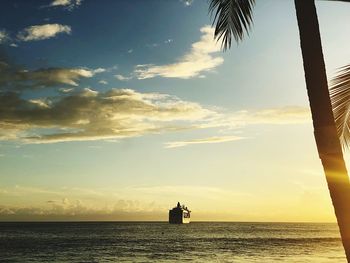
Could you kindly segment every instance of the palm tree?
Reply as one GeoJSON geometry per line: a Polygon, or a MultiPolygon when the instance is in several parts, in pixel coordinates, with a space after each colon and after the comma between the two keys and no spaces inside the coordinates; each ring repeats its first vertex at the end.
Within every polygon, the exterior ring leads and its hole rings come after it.
{"type": "Polygon", "coordinates": [[[332,81],[332,85],[330,89],[330,93],[335,121],[337,128],[339,137],[343,146],[350,149],[350,87],[350,65],[344,67],[340,70],[338,75],[332,81]]]}
{"type": "MultiPolygon", "coordinates": [[[[323,55],[317,14],[315,4],[315,0],[294,0],[300,35],[300,42],[304,67],[306,86],[311,110],[314,129],[314,134],[318,151],[323,167],[339,228],[343,244],[348,262],[350,262],[350,184],[341,146],[337,131],[337,127],[343,132],[344,137],[349,138],[350,133],[350,129],[348,125],[344,123],[344,119],[350,119],[350,107],[347,99],[350,99],[350,67],[346,68],[346,72],[342,72],[336,79],[333,88],[333,105],[335,108],[336,121],[338,126],[336,126],[332,110],[332,106],[329,92],[323,55]],[[344,96],[344,89],[346,89],[348,97],[344,96]]],[[[232,38],[237,42],[243,40],[245,33],[249,33],[252,23],[252,11],[255,4],[255,0],[210,0],[209,9],[214,16],[215,32],[215,38],[222,41],[223,50],[230,49],[232,38]]],[[[350,2],[350,0],[338,0],[344,2],[350,2]]]]}

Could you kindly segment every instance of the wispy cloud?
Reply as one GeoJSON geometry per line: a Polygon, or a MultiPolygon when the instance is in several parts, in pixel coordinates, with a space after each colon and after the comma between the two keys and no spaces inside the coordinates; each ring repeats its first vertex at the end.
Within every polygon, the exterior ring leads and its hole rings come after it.
{"type": "Polygon", "coordinates": [[[145,45],[150,48],[157,48],[164,44],[170,44],[175,40],[168,38],[170,39],[167,39],[161,42],[149,44],[145,45]]]}
{"type": "Polygon", "coordinates": [[[68,9],[69,10],[73,10],[74,8],[79,6],[84,1],[82,0],[55,0],[48,6],[53,7],[58,7],[60,6],[68,9]]]}
{"type": "Polygon", "coordinates": [[[116,74],[118,75],[115,75],[115,78],[121,81],[127,81],[132,79],[132,77],[130,76],[124,76],[120,74],[116,74]]]}
{"type": "Polygon", "coordinates": [[[71,34],[71,27],[67,25],[55,24],[46,24],[42,25],[37,25],[28,27],[18,33],[17,38],[22,41],[34,41],[48,39],[54,37],[58,34],[66,33],[67,34],[71,34]]]}
{"type": "Polygon", "coordinates": [[[107,70],[103,68],[96,68],[98,69],[93,69],[90,71],[94,74],[92,75],[96,74],[106,72],[107,70]]]}
{"type": "Polygon", "coordinates": [[[220,137],[213,137],[198,139],[189,140],[185,141],[179,141],[169,142],[165,143],[165,148],[175,148],[182,147],[190,145],[201,144],[212,144],[228,142],[240,140],[244,139],[243,137],[233,136],[222,136],[220,137]]]}
{"type": "Polygon", "coordinates": [[[11,90],[36,89],[55,86],[64,84],[65,85],[78,86],[78,81],[83,78],[90,78],[97,74],[106,71],[101,68],[96,69],[78,68],[44,68],[36,70],[29,70],[17,68],[18,67],[0,61],[0,73],[1,71],[0,80],[1,90],[11,90]]]}
{"type": "Polygon", "coordinates": [[[202,128],[211,128],[218,127],[226,129],[237,129],[252,125],[270,124],[271,125],[281,125],[300,124],[307,123],[311,121],[311,114],[309,108],[305,107],[293,106],[285,106],[287,107],[271,108],[255,110],[244,110],[233,112],[223,112],[219,113],[207,122],[203,122],[200,126],[202,128]]]}
{"type": "Polygon", "coordinates": [[[8,33],[4,30],[0,30],[0,44],[4,43],[9,40],[9,37],[8,33]]]}
{"type": "Polygon", "coordinates": [[[162,65],[147,64],[145,65],[137,65],[134,71],[135,76],[139,79],[145,79],[157,77],[174,78],[179,78],[186,79],[200,76],[204,73],[212,70],[222,64],[225,60],[220,56],[215,56],[212,54],[220,51],[220,45],[213,38],[214,29],[208,25],[200,29],[202,34],[201,39],[197,42],[193,43],[190,51],[174,63],[162,65]]]}
{"type": "Polygon", "coordinates": [[[192,4],[194,0],[180,0],[185,6],[188,6],[192,5],[192,4]]]}
{"type": "Polygon", "coordinates": [[[107,85],[109,83],[105,80],[100,80],[99,82],[100,84],[107,85]]]}
{"type": "Polygon", "coordinates": [[[246,119],[246,122],[254,124],[288,124],[305,123],[311,121],[311,114],[309,108],[305,107],[291,106],[286,107],[274,108],[263,109],[251,112],[247,111],[242,111],[243,118],[246,119]]]}
{"type": "MultiPolygon", "coordinates": [[[[246,110],[230,113],[217,112],[202,120],[195,123],[193,129],[201,129],[218,128],[224,131],[228,132],[232,130],[238,131],[242,131],[245,127],[255,125],[290,125],[307,123],[311,121],[311,116],[309,108],[303,107],[290,106],[288,107],[274,108],[255,110],[248,111],[246,110]]],[[[165,143],[165,148],[171,148],[184,147],[190,145],[210,144],[230,142],[245,139],[245,137],[228,135],[230,136],[217,136],[206,138],[192,139],[190,140],[169,142],[165,143]]]]}

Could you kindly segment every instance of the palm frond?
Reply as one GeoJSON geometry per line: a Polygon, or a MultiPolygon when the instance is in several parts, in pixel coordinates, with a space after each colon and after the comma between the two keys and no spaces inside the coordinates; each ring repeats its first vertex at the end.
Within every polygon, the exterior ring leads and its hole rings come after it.
{"type": "Polygon", "coordinates": [[[237,43],[243,39],[245,33],[249,34],[250,28],[253,22],[252,19],[252,9],[255,4],[255,0],[210,0],[209,11],[212,14],[214,14],[213,25],[216,23],[215,30],[215,39],[219,40],[222,39],[222,47],[224,51],[231,47],[232,37],[237,43]]]}
{"type": "Polygon", "coordinates": [[[350,148],[350,65],[340,68],[338,75],[332,80],[330,90],[330,94],[334,116],[339,138],[344,148],[350,148]]]}

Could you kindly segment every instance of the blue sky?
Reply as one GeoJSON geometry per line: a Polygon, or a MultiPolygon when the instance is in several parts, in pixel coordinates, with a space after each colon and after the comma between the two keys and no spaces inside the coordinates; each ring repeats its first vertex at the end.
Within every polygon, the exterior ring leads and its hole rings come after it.
{"type": "MultiPolygon", "coordinates": [[[[0,129],[0,164],[2,168],[0,188],[0,220],[64,219],[115,220],[165,220],[168,209],[179,201],[185,202],[194,212],[194,220],[333,221],[334,219],[313,137],[302,68],[297,27],[293,1],[266,0],[257,2],[254,14],[254,28],[245,40],[224,53],[220,51],[220,46],[213,41],[211,23],[207,2],[197,0],[186,3],[178,0],[160,1],[83,1],[58,0],[54,1],[2,1],[0,13],[0,54],[2,118],[0,129]]],[[[319,2],[318,10],[328,73],[330,78],[340,66],[347,64],[350,52],[347,46],[349,35],[344,25],[349,24],[349,4],[319,2]]]]}

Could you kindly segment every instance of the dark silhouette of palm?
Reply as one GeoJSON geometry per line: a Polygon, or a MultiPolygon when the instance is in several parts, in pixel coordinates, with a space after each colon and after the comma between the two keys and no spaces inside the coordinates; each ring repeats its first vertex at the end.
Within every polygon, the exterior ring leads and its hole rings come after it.
{"type": "MultiPolygon", "coordinates": [[[[324,62],[318,19],[314,0],[294,0],[300,36],[300,44],[302,53],[306,84],[312,117],[317,148],[324,170],[330,194],[333,204],[343,244],[348,262],[350,262],[350,184],[340,141],[350,146],[350,66],[344,68],[334,80],[331,90],[332,102],[331,102],[324,62]]],[[[214,15],[215,33],[215,38],[222,41],[223,50],[229,49],[233,38],[236,42],[243,40],[244,36],[249,33],[252,23],[252,14],[256,0],[209,0],[209,10],[214,15]]],[[[327,1],[350,2],[350,0],[329,0],[327,1]]]]}
{"type": "Polygon", "coordinates": [[[338,75],[332,80],[332,85],[330,89],[330,92],[333,110],[335,120],[338,132],[339,137],[343,146],[349,148],[350,148],[350,65],[344,67],[340,70],[338,75]]]}

